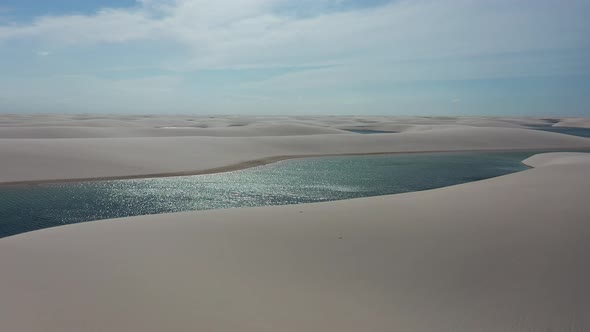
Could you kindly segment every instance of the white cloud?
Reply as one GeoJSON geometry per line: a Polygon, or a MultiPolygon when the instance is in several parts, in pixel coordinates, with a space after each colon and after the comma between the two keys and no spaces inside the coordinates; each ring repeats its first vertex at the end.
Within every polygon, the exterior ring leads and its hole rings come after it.
{"type": "Polygon", "coordinates": [[[464,96],[463,106],[472,100],[462,93],[453,91],[435,96],[416,95],[416,91],[393,93],[400,83],[415,81],[458,80],[590,73],[590,43],[586,13],[590,12],[590,1],[572,0],[566,5],[557,0],[487,1],[465,0],[401,0],[375,7],[325,11],[342,0],[140,0],[133,9],[102,9],[92,15],[41,16],[27,23],[0,23],[0,52],[15,45],[26,48],[26,53],[44,56],[59,52],[60,57],[51,56],[35,65],[44,71],[35,71],[35,77],[0,78],[0,95],[12,105],[27,105],[32,109],[106,111],[152,111],[191,112],[197,106],[210,112],[240,112],[248,107],[251,111],[345,109],[388,110],[394,102],[406,108],[417,107],[428,96],[437,105],[457,106],[456,95],[464,96]],[[280,74],[264,75],[252,80],[227,80],[190,88],[190,78],[198,69],[246,69],[293,68],[280,74]],[[169,46],[171,50],[136,62],[134,55],[147,50],[161,50],[169,46]],[[121,80],[127,70],[149,76],[151,68],[153,77],[121,80]],[[99,66],[88,55],[107,59],[99,66]],[[66,78],[63,73],[73,72],[81,74],[66,78]],[[145,48],[135,47],[140,43],[150,44],[145,48]],[[301,10],[292,6],[309,6],[301,10]],[[95,78],[99,70],[105,75],[95,78]]]}
{"type": "Polygon", "coordinates": [[[173,41],[192,51],[192,61],[178,65],[179,69],[196,68],[231,68],[364,63],[377,61],[382,63],[412,59],[442,59],[464,56],[577,48],[581,45],[589,46],[585,35],[579,32],[584,23],[583,9],[589,7],[582,2],[573,1],[567,6],[561,6],[557,3],[523,1],[516,5],[511,1],[486,2],[462,0],[399,1],[379,7],[337,12],[322,13],[312,17],[298,17],[275,11],[286,0],[183,0],[171,1],[143,0],[136,9],[104,9],[93,15],[41,16],[28,25],[0,25],[0,40],[21,39],[35,39],[44,44],[71,45],[141,41],[173,41]]]}

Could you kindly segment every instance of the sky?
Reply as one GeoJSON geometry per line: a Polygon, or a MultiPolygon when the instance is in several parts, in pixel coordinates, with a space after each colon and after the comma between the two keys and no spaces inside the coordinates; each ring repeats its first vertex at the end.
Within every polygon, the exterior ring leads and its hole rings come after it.
{"type": "Polygon", "coordinates": [[[415,115],[590,116],[590,0],[392,0],[51,0],[0,0],[0,113],[149,113],[172,114],[304,114],[415,115]]]}

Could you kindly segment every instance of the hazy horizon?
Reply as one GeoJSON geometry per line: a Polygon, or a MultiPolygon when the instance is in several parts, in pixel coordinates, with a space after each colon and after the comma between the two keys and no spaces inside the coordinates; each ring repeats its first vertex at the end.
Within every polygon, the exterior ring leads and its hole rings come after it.
{"type": "Polygon", "coordinates": [[[221,0],[57,1],[3,0],[0,9],[0,113],[64,113],[250,115],[280,114],[291,115],[328,115],[476,116],[590,116],[590,26],[585,15],[590,11],[590,1],[520,1],[418,0],[414,1],[356,0],[221,0]]]}

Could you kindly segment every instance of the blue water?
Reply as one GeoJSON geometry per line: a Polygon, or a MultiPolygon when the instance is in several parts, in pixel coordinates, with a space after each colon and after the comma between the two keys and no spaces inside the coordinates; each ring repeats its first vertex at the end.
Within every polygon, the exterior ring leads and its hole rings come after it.
{"type": "Polygon", "coordinates": [[[363,129],[344,129],[347,131],[356,133],[361,134],[372,134],[391,133],[398,133],[395,131],[383,131],[379,130],[363,129]]]}
{"type": "Polygon", "coordinates": [[[558,133],[570,135],[584,137],[590,137],[590,128],[584,128],[566,127],[562,127],[540,126],[534,126],[533,128],[537,130],[541,130],[546,131],[558,133]]]}
{"type": "Polygon", "coordinates": [[[0,187],[0,237],[61,225],[109,218],[194,210],[305,203],[408,192],[436,188],[489,178],[527,169],[520,161],[537,152],[488,152],[484,153],[442,153],[331,157],[295,159],[264,166],[227,173],[195,176],[106,181],[11,187],[0,187]]]}

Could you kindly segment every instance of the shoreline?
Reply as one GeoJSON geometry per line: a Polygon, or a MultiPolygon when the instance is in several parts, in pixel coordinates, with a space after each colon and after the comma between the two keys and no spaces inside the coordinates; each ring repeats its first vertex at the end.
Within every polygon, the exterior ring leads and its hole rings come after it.
{"type": "Polygon", "coordinates": [[[14,181],[0,182],[0,188],[7,187],[36,186],[50,184],[75,183],[106,181],[158,178],[184,176],[206,175],[211,174],[223,173],[247,169],[279,162],[292,159],[329,157],[350,156],[394,155],[405,154],[423,154],[446,153],[466,153],[489,152],[513,152],[536,151],[548,151],[561,152],[587,150],[590,152],[590,148],[585,148],[573,147],[571,148],[547,148],[513,149],[477,149],[443,150],[407,151],[383,152],[369,152],[329,154],[292,155],[274,156],[246,161],[229,165],[201,170],[157,173],[130,175],[63,179],[55,179],[24,181],[14,181]]]}

